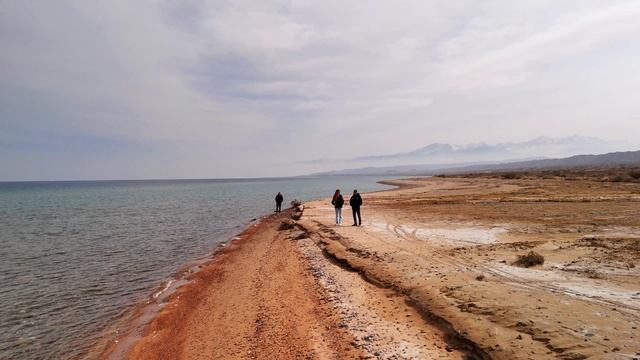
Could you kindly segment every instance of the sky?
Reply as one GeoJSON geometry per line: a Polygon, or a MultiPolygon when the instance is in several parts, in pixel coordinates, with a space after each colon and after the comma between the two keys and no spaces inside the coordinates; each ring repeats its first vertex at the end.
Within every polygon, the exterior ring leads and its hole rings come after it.
{"type": "Polygon", "coordinates": [[[215,1],[183,0],[39,1],[5,0],[0,3],[0,180],[126,179],[251,177],[297,175],[322,170],[310,160],[345,158],[409,151],[433,143],[465,144],[525,141],[538,136],[560,137],[578,135],[625,142],[640,149],[640,34],[640,1],[541,0],[527,1],[378,1],[215,1]]]}

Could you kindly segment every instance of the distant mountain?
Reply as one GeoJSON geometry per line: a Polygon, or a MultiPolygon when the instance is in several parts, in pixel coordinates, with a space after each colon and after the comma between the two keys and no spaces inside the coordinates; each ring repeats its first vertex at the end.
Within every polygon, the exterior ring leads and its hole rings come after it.
{"type": "Polygon", "coordinates": [[[555,158],[587,153],[594,154],[623,150],[624,145],[617,142],[606,141],[598,138],[590,137],[571,136],[562,138],[539,137],[525,142],[513,142],[499,143],[494,145],[483,143],[479,143],[464,145],[455,145],[440,143],[430,144],[421,148],[408,152],[384,155],[366,156],[350,159],[354,162],[363,162],[394,163],[388,165],[400,165],[409,161],[414,163],[421,162],[435,164],[486,161],[501,161],[512,159],[537,157],[542,158],[551,157],[555,158]]]}
{"type": "MultiPolygon", "coordinates": [[[[496,162],[475,162],[471,163],[441,164],[415,164],[395,166],[375,167],[366,167],[350,169],[321,172],[312,174],[321,176],[328,175],[412,175],[436,172],[440,170],[454,168],[464,168],[478,166],[485,166],[496,165],[496,162]]],[[[530,159],[521,159],[513,161],[527,161],[530,159]]]]}
{"type": "Polygon", "coordinates": [[[516,161],[495,163],[461,164],[439,165],[409,165],[390,167],[373,167],[335,171],[314,174],[317,175],[387,175],[410,176],[463,173],[485,171],[504,171],[554,169],[572,168],[581,167],[596,167],[630,165],[635,165],[640,166],[640,151],[630,151],[628,152],[616,152],[598,155],[579,155],[557,159],[551,159],[516,161]]]}
{"type": "Polygon", "coordinates": [[[610,141],[592,137],[571,136],[562,138],[540,137],[522,142],[505,142],[496,144],[478,143],[463,145],[455,145],[443,143],[435,143],[407,152],[367,156],[345,159],[320,159],[298,163],[300,166],[327,174],[347,173],[352,174],[405,174],[410,168],[414,172],[426,171],[454,167],[533,160],[562,158],[582,154],[602,154],[620,151],[634,150],[628,142],[610,141]],[[334,169],[345,169],[335,171],[334,169]]]}

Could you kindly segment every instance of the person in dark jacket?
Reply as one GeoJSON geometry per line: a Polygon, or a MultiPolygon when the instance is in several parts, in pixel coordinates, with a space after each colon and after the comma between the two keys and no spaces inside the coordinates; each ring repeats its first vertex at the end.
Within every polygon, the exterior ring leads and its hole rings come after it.
{"type": "Polygon", "coordinates": [[[336,218],[336,224],[341,226],[342,222],[342,208],[344,204],[344,200],[341,194],[339,189],[337,189],[334,194],[333,198],[332,199],[332,206],[333,204],[335,208],[336,218]]]}
{"type": "Polygon", "coordinates": [[[281,206],[284,199],[282,194],[279,191],[275,198],[276,205],[276,209],[275,211],[276,213],[280,213],[281,211],[281,206]]]}
{"type": "Polygon", "coordinates": [[[354,224],[351,226],[360,226],[361,224],[361,219],[360,208],[362,204],[362,199],[360,195],[357,190],[354,190],[349,202],[352,209],[354,221],[354,224]]]}

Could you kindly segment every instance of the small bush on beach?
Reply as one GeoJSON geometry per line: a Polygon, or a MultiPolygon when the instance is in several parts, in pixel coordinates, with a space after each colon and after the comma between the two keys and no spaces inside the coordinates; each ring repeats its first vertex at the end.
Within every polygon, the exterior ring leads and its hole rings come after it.
{"type": "Polygon", "coordinates": [[[285,220],[279,225],[278,230],[282,231],[287,230],[294,228],[295,224],[295,222],[291,220],[285,220]]]}
{"type": "Polygon", "coordinates": [[[611,182],[625,182],[629,180],[630,179],[623,177],[625,176],[617,175],[612,178],[611,177],[611,182]]]}
{"type": "Polygon", "coordinates": [[[297,199],[295,199],[290,202],[291,206],[291,207],[296,208],[302,205],[302,202],[297,199]]]}
{"type": "Polygon", "coordinates": [[[506,173],[502,175],[503,180],[504,179],[517,179],[521,178],[521,176],[520,174],[512,173],[506,173]]]}
{"type": "Polygon", "coordinates": [[[304,239],[309,238],[309,236],[308,232],[304,231],[297,234],[293,234],[296,235],[291,238],[294,240],[300,240],[304,239]]]}
{"type": "Polygon", "coordinates": [[[540,265],[544,263],[544,258],[541,254],[531,251],[525,255],[518,255],[517,260],[513,264],[517,266],[528,268],[533,266],[540,265]]]}
{"type": "Polygon", "coordinates": [[[633,170],[628,173],[628,175],[634,179],[639,180],[640,178],[640,170],[633,170]]]}

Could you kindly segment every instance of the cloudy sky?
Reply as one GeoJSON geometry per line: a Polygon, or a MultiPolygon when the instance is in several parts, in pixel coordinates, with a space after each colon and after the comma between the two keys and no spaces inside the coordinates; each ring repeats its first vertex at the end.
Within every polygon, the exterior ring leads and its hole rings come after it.
{"type": "Polygon", "coordinates": [[[155,1],[151,0],[71,1],[39,1],[4,0],[0,2],[0,180],[244,177],[303,174],[317,169],[306,160],[351,157],[408,151],[434,142],[457,143],[523,141],[538,136],[594,136],[609,140],[635,141],[640,131],[640,1],[539,0],[533,1],[267,1],[155,1]]]}

